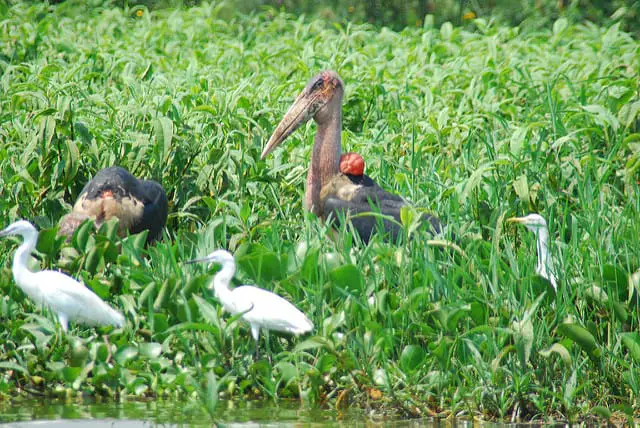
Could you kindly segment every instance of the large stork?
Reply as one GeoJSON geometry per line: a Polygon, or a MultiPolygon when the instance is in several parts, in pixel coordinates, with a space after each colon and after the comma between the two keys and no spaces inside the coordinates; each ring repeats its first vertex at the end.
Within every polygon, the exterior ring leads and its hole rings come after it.
{"type": "Polygon", "coordinates": [[[139,180],[123,168],[115,166],[100,170],[92,180],[86,184],[76,202],[71,213],[63,217],[60,222],[59,231],[61,235],[71,236],[80,224],[85,220],[90,218],[94,220],[97,227],[112,217],[117,217],[119,221],[119,233],[122,237],[127,232],[134,234],[148,229],[147,243],[159,239],[167,219],[168,211],[168,203],[165,191],[159,183],[151,180],[139,180]]]}
{"type": "MultiPolygon", "coordinates": [[[[342,217],[348,217],[361,239],[367,243],[380,222],[380,216],[355,214],[378,212],[396,221],[382,219],[381,224],[388,238],[395,241],[401,232],[400,219],[400,211],[407,203],[402,197],[385,191],[370,178],[362,173],[364,165],[362,158],[355,154],[341,155],[342,105],[344,85],[338,74],[333,71],[324,71],[311,79],[278,125],[263,151],[261,157],[263,159],[304,123],[313,118],[317,125],[317,130],[311,158],[311,164],[308,172],[305,199],[305,207],[321,218],[336,222],[342,217]],[[358,171],[355,175],[351,170],[358,171]],[[355,166],[351,162],[358,162],[355,166]]],[[[434,233],[441,233],[441,223],[437,217],[425,214],[422,219],[427,221],[434,233]]]]}

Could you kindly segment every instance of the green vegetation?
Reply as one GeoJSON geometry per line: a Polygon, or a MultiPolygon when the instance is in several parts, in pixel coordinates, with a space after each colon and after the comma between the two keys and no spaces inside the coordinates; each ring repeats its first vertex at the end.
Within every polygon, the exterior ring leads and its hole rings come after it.
{"type": "MultiPolygon", "coordinates": [[[[600,25],[610,25],[619,22],[624,30],[639,34],[640,30],[640,0],[493,0],[489,1],[467,0],[327,0],[320,1],[308,0],[230,0],[227,4],[237,10],[246,13],[262,9],[273,8],[298,15],[302,13],[341,23],[354,22],[360,23],[365,22],[380,26],[386,26],[399,30],[407,26],[421,26],[427,14],[438,26],[447,21],[459,24],[467,21],[472,28],[471,20],[475,17],[480,17],[507,25],[517,25],[528,30],[550,25],[557,19],[563,17],[575,23],[587,20],[600,25]]],[[[200,4],[202,0],[86,0],[103,4],[107,1],[114,6],[125,7],[144,6],[151,9],[176,7],[186,5],[191,6],[200,4]]],[[[57,3],[65,0],[48,0],[57,3]]]]}
{"type": "Polygon", "coordinates": [[[25,394],[184,398],[203,403],[215,416],[217,398],[299,398],[314,405],[371,407],[404,415],[475,416],[500,419],[566,419],[634,417],[640,394],[639,282],[629,280],[640,264],[640,137],[638,133],[640,45],[617,26],[571,25],[560,18],[549,28],[524,35],[516,28],[498,27],[478,18],[468,30],[446,24],[393,32],[364,25],[337,25],[268,12],[220,19],[225,7],[210,3],[184,10],[86,8],[78,1],[52,6],[24,3],[0,7],[0,208],[3,226],[18,218],[30,219],[43,229],[39,246],[41,268],[59,268],[80,279],[125,314],[129,325],[122,330],[73,327],[69,336],[61,335],[51,317],[36,309],[11,279],[10,262],[16,242],[0,240],[0,400],[25,394]],[[363,154],[370,174],[383,186],[446,218],[465,254],[428,246],[419,231],[404,245],[392,246],[376,238],[366,247],[352,243],[348,229],[333,242],[319,220],[303,211],[302,197],[314,126],[301,129],[265,162],[258,157],[273,128],[308,78],[325,68],[337,69],[346,83],[343,148],[363,154]],[[109,223],[94,235],[82,227],[68,244],[55,238],[55,225],[96,170],[116,164],[164,184],[171,204],[167,233],[159,243],[144,248],[144,235],[118,239],[109,223]],[[239,263],[239,283],[256,283],[287,297],[314,320],[315,333],[297,340],[271,334],[271,359],[253,360],[254,344],[246,325],[225,314],[206,288],[213,271],[181,262],[220,247],[233,250],[239,263]],[[550,223],[552,248],[559,270],[559,295],[539,294],[533,235],[503,222],[507,216],[540,211],[550,223]]]}

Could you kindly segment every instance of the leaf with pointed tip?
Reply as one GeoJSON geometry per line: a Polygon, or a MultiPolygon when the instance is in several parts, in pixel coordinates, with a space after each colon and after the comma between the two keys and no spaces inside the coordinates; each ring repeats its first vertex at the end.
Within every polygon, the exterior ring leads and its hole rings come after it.
{"type": "Polygon", "coordinates": [[[156,358],[160,355],[162,350],[162,346],[160,343],[152,342],[145,342],[140,344],[138,348],[141,355],[147,358],[156,358]]]}
{"type": "Polygon", "coordinates": [[[283,278],[281,267],[281,263],[276,253],[265,248],[259,245],[252,245],[245,255],[237,257],[237,261],[243,270],[250,274],[255,283],[259,284],[265,282],[269,282],[283,278]]]}
{"type": "Polygon", "coordinates": [[[304,341],[298,344],[295,348],[295,352],[297,352],[315,349],[325,349],[333,353],[337,353],[332,343],[328,339],[319,336],[315,336],[304,341]]]}
{"type": "Polygon", "coordinates": [[[400,356],[399,364],[401,369],[406,372],[412,372],[418,369],[422,364],[426,356],[425,352],[422,347],[414,345],[407,345],[403,350],[400,356]]]}
{"type": "Polygon", "coordinates": [[[365,284],[360,270],[353,264],[346,264],[330,271],[329,276],[333,284],[351,293],[355,293],[361,290],[365,284]]]}
{"type": "Polygon", "coordinates": [[[562,323],[558,328],[558,332],[564,336],[572,340],[580,346],[590,357],[595,358],[600,356],[600,351],[595,337],[586,329],[580,325],[573,323],[562,323]]]}
{"type": "Polygon", "coordinates": [[[134,359],[138,356],[138,351],[135,347],[131,346],[124,346],[118,350],[114,356],[114,359],[119,365],[124,366],[130,361],[134,359]]]}
{"type": "Polygon", "coordinates": [[[629,332],[623,333],[621,335],[622,342],[628,350],[630,355],[636,363],[640,364],[640,335],[636,332],[629,332]]]}
{"type": "Polygon", "coordinates": [[[538,352],[541,355],[546,358],[550,357],[552,353],[558,354],[565,364],[570,365],[572,360],[569,351],[560,343],[554,343],[550,348],[546,350],[542,350],[538,352]]]}
{"type": "Polygon", "coordinates": [[[530,358],[534,337],[533,325],[529,317],[519,322],[515,320],[512,324],[512,329],[514,333],[514,340],[519,359],[522,367],[525,368],[530,358]]]}
{"type": "Polygon", "coordinates": [[[219,328],[220,328],[220,320],[216,309],[208,302],[199,296],[194,293],[193,298],[198,306],[201,315],[205,321],[219,328]]]}

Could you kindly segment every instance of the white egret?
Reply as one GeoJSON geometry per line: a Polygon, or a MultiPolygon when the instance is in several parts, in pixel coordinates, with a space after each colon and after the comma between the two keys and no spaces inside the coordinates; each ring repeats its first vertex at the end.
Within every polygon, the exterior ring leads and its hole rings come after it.
{"type": "Polygon", "coordinates": [[[541,215],[535,213],[522,217],[509,218],[506,222],[523,224],[524,226],[535,234],[537,242],[537,254],[538,260],[537,262],[536,273],[550,282],[556,292],[557,290],[557,283],[551,256],[549,252],[548,245],[549,233],[546,221],[541,215]]]}
{"type": "Polygon", "coordinates": [[[192,260],[186,263],[205,262],[219,263],[223,268],[213,277],[212,286],[215,296],[222,304],[224,309],[233,315],[243,313],[242,318],[250,324],[252,335],[256,342],[256,352],[258,348],[259,333],[261,329],[278,331],[298,335],[306,333],[313,329],[313,323],[299,310],[292,304],[275,293],[250,285],[243,285],[231,290],[229,285],[236,271],[236,266],[233,255],[225,250],[220,249],[213,252],[204,258],[192,260]]]}
{"type": "Polygon", "coordinates": [[[124,318],[120,313],[109,306],[83,284],[61,272],[48,270],[37,272],[30,271],[27,266],[30,254],[35,249],[38,237],[38,232],[32,224],[24,220],[20,220],[10,225],[0,232],[0,237],[16,235],[21,235],[24,241],[15,252],[12,268],[15,282],[26,294],[38,304],[47,306],[56,313],[63,330],[68,331],[68,321],[76,321],[80,323],[92,325],[114,325],[120,327],[124,326],[124,318]]]}

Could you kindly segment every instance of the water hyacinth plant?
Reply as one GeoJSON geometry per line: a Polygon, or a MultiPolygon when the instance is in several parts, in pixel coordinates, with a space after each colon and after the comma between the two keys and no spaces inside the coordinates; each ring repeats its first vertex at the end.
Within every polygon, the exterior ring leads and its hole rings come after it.
{"type": "Polygon", "coordinates": [[[10,260],[17,241],[0,240],[0,401],[22,394],[202,399],[213,414],[217,398],[298,398],[313,405],[356,406],[409,416],[477,416],[503,420],[613,418],[633,418],[640,392],[640,348],[637,270],[640,266],[640,154],[639,43],[616,26],[575,25],[559,18],[552,27],[526,33],[476,18],[471,29],[426,24],[399,32],[362,25],[339,25],[269,11],[237,16],[223,3],[205,3],[189,9],[150,11],[144,8],[86,7],[70,1],[54,6],[27,1],[0,6],[0,204],[3,226],[24,217],[41,229],[36,257],[41,269],[60,269],[81,281],[126,317],[128,329],[71,327],[68,338],[57,334],[53,317],[38,310],[11,280],[10,260]],[[405,236],[399,246],[374,237],[365,247],[343,226],[332,240],[329,227],[302,208],[305,178],[314,130],[312,124],[290,136],[288,146],[261,162],[260,154],[275,125],[309,77],[324,69],[336,69],[345,82],[342,149],[363,154],[369,173],[381,186],[410,200],[417,211],[404,212],[405,236]],[[69,243],[56,236],[57,221],[68,212],[84,185],[99,169],[115,165],[163,184],[169,201],[169,216],[163,238],[147,247],[145,233],[119,239],[115,222],[106,222],[95,234],[90,222],[77,229],[69,243]],[[309,316],[315,327],[312,335],[297,339],[271,334],[269,358],[252,359],[255,346],[240,316],[229,317],[206,288],[214,272],[182,263],[217,248],[229,248],[238,263],[237,284],[255,283],[286,298],[309,316]],[[558,294],[550,295],[536,274],[535,237],[505,223],[506,218],[538,211],[548,220],[550,250],[558,270],[558,294]],[[421,210],[439,214],[456,233],[455,248],[436,246],[411,225],[421,210]]]}

